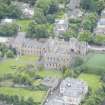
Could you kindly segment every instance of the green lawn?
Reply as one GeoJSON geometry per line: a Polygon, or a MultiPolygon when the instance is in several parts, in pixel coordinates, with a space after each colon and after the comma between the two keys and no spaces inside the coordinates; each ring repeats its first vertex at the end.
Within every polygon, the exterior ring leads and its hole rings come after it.
{"type": "Polygon", "coordinates": [[[23,56],[21,57],[12,59],[8,59],[4,61],[0,62],[0,76],[4,76],[2,75],[9,73],[14,73],[15,72],[15,68],[14,70],[13,67],[16,66],[16,68],[22,66],[27,65],[25,64],[36,62],[34,61],[38,58],[34,56],[23,56]]]}
{"type": "Polygon", "coordinates": [[[86,65],[90,67],[95,67],[93,66],[100,68],[102,67],[105,68],[105,54],[91,54],[90,57],[86,63],[86,65]]]}
{"type": "Polygon", "coordinates": [[[94,54],[89,54],[85,57],[85,61],[83,65],[86,69],[86,72],[91,73],[101,74],[101,73],[105,72],[105,54],[100,54],[92,53],[94,54]]]}
{"type": "Polygon", "coordinates": [[[85,81],[92,90],[94,92],[101,87],[102,83],[100,81],[100,76],[92,74],[81,74],[79,77],[79,79],[85,81]]]}
{"type": "Polygon", "coordinates": [[[42,77],[49,77],[62,78],[62,72],[58,71],[51,70],[53,71],[49,70],[41,70],[43,71],[39,71],[38,74],[39,75],[42,77]]]}
{"type": "MultiPolygon", "coordinates": [[[[32,56],[20,56],[22,57],[18,57],[13,59],[8,59],[4,61],[3,60],[0,64],[0,76],[3,76],[4,74],[11,73],[15,73],[15,69],[13,69],[15,65],[16,68],[23,66],[25,66],[27,64],[33,64],[34,66],[36,59],[37,61],[38,57],[32,56]]],[[[42,77],[47,77],[45,76],[54,77],[61,78],[62,77],[62,73],[58,71],[55,71],[51,70],[53,71],[49,70],[44,70],[36,72],[36,74],[41,76],[42,77]]]]}
{"type": "Polygon", "coordinates": [[[17,95],[20,97],[24,97],[26,101],[29,97],[32,97],[35,102],[41,102],[46,94],[46,92],[44,91],[32,91],[20,88],[4,87],[0,87],[0,93],[3,94],[12,96],[17,95]]]}
{"type": "Polygon", "coordinates": [[[16,20],[16,25],[17,23],[20,27],[21,25],[21,31],[24,32],[25,31],[26,32],[29,24],[31,23],[31,20],[16,20]]]}

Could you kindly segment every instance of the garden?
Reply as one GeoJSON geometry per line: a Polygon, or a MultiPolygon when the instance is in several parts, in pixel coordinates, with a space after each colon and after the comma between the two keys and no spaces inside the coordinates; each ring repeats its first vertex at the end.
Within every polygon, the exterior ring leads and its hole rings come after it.
{"type": "Polygon", "coordinates": [[[24,100],[31,98],[36,102],[41,103],[46,95],[48,89],[47,87],[42,85],[41,83],[44,78],[47,77],[62,78],[62,73],[58,71],[50,71],[44,70],[44,69],[39,71],[34,69],[35,65],[36,60],[37,62],[38,57],[32,56],[20,56],[22,57],[18,57],[10,59],[5,59],[0,62],[0,95],[5,95],[10,97],[13,96],[18,96],[20,98],[24,97],[24,100]],[[29,67],[33,67],[32,70],[30,69],[29,68],[29,67]]]}

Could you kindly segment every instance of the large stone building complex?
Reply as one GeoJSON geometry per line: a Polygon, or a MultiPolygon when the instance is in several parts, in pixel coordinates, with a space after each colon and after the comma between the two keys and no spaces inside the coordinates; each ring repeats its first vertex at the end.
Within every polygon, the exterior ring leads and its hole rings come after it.
{"type": "Polygon", "coordinates": [[[43,66],[47,69],[57,69],[59,70],[65,67],[69,67],[71,64],[71,62],[73,58],[73,56],[78,55],[84,56],[86,54],[87,50],[87,44],[84,42],[79,42],[77,39],[73,38],[72,37],[69,41],[65,41],[64,39],[53,38],[43,39],[36,40],[38,39],[30,39],[25,37],[25,33],[19,33],[19,35],[15,36],[17,37],[11,40],[13,41],[10,41],[10,45],[14,48],[16,49],[18,55],[35,55],[40,57],[41,58],[38,63],[39,64],[43,64],[43,66]]]}

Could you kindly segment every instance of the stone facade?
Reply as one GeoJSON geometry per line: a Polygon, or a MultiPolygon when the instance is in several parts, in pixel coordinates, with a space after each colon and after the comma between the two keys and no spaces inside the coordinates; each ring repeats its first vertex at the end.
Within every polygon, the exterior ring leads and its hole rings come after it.
{"type": "Polygon", "coordinates": [[[80,42],[76,39],[75,38],[71,38],[69,41],[65,41],[64,39],[53,38],[45,39],[39,39],[41,40],[33,39],[25,38],[25,33],[19,33],[15,39],[11,42],[10,43],[11,46],[16,49],[18,55],[35,55],[40,57],[41,58],[38,63],[39,64],[43,64],[43,66],[47,69],[56,69],[60,70],[64,68],[65,67],[70,67],[72,59],[73,59],[73,56],[78,55],[84,56],[86,54],[87,50],[87,44],[84,42],[80,42]]]}

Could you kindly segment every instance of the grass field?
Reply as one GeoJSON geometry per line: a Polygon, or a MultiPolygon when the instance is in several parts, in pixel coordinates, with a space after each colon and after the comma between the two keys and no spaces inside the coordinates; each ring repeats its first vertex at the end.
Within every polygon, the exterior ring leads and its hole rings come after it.
{"type": "Polygon", "coordinates": [[[11,67],[16,66],[16,68],[22,66],[23,66],[29,63],[36,62],[34,61],[38,58],[34,56],[23,56],[21,57],[12,59],[8,59],[1,62],[0,63],[0,76],[1,76],[8,73],[14,73],[15,71],[16,70],[11,67]]]}
{"type": "Polygon", "coordinates": [[[46,92],[44,91],[32,91],[20,88],[16,88],[6,87],[0,87],[0,93],[3,94],[11,96],[18,95],[20,97],[24,97],[25,101],[26,100],[31,97],[31,99],[32,97],[34,101],[37,102],[41,102],[46,94],[46,92]]]}
{"type": "Polygon", "coordinates": [[[23,31],[27,31],[28,26],[31,22],[31,20],[16,20],[16,24],[20,26],[21,28],[22,33],[23,31]]]}
{"type": "Polygon", "coordinates": [[[39,75],[42,77],[49,77],[62,78],[63,74],[62,76],[62,72],[58,71],[55,71],[51,70],[53,71],[49,70],[50,71],[46,70],[41,70],[43,71],[38,72],[38,76],[39,75]]]}
{"type": "Polygon", "coordinates": [[[101,87],[102,83],[100,81],[100,76],[92,74],[81,74],[79,77],[79,79],[85,81],[92,90],[94,92],[101,87]]]}
{"type": "MultiPolygon", "coordinates": [[[[24,88],[18,88],[8,87],[10,86],[6,83],[9,83],[10,85],[11,81],[12,80],[7,81],[9,80],[2,82],[4,83],[3,87],[0,87],[0,93],[3,94],[11,96],[18,95],[20,98],[23,97],[27,100],[27,98],[32,97],[35,102],[42,102],[44,98],[46,95],[46,91],[35,91],[27,90],[24,88]]],[[[9,73],[13,73],[15,75],[16,72],[17,74],[16,69],[16,68],[24,66],[28,64],[32,64],[35,65],[35,61],[39,58],[38,57],[32,56],[20,56],[22,57],[18,57],[13,59],[7,59],[0,62],[0,76],[2,76],[9,73]]],[[[45,77],[51,77],[62,78],[62,73],[59,71],[43,70],[39,70],[41,71],[36,71],[35,74],[38,75],[39,75],[44,78],[45,77]]],[[[33,81],[33,85],[38,86],[36,85],[40,85],[41,81],[40,79],[38,80],[33,81]]],[[[23,74],[25,73],[24,71],[20,73],[23,75],[29,75],[27,74],[23,74]]],[[[32,78],[31,76],[30,79],[32,78]]]]}
{"type": "Polygon", "coordinates": [[[101,74],[101,73],[105,72],[105,54],[90,54],[85,57],[85,61],[83,65],[85,68],[86,66],[87,71],[86,69],[86,72],[91,73],[101,74]]]}
{"type": "Polygon", "coordinates": [[[87,61],[86,65],[90,67],[95,67],[93,66],[97,67],[101,68],[101,67],[105,68],[105,54],[93,54],[89,57],[91,58],[87,61]]]}
{"type": "MultiPolygon", "coordinates": [[[[11,67],[15,67],[14,66],[17,68],[23,66],[25,66],[27,64],[33,64],[34,65],[36,60],[39,59],[37,57],[33,56],[23,56],[21,57],[20,57],[12,59],[8,59],[4,61],[0,62],[0,76],[4,76],[2,75],[10,73],[15,73],[16,70],[11,67]]],[[[61,78],[62,77],[62,73],[58,71],[55,71],[51,70],[53,71],[49,70],[44,70],[36,72],[36,74],[42,76],[40,77],[45,77],[49,76],[50,77],[54,77],[61,78]]]]}

